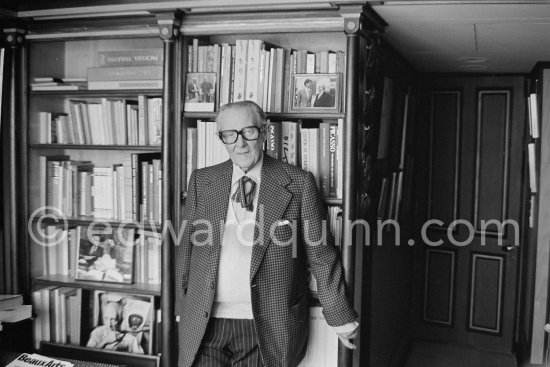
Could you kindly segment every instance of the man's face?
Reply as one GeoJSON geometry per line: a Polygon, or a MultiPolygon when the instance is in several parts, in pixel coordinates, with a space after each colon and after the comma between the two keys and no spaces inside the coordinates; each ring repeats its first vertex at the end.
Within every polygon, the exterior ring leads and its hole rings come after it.
{"type": "Polygon", "coordinates": [[[112,330],[117,330],[118,328],[119,318],[119,314],[118,312],[119,308],[118,304],[117,304],[113,302],[108,302],[104,307],[102,311],[103,315],[103,325],[109,326],[112,330]]]}
{"type": "Polygon", "coordinates": [[[319,94],[323,93],[325,89],[325,86],[324,85],[320,85],[318,88],[318,90],[319,94]]]}
{"type": "MultiPolygon", "coordinates": [[[[251,168],[261,159],[262,155],[263,144],[265,139],[265,132],[261,130],[258,139],[248,141],[243,139],[242,135],[239,134],[236,142],[232,144],[224,144],[233,163],[240,167],[245,173],[251,168]]],[[[246,109],[236,108],[223,111],[217,119],[218,131],[229,130],[235,130],[240,131],[242,128],[252,126],[259,126],[255,124],[252,117],[246,109]]]]}
{"type": "Polygon", "coordinates": [[[308,89],[311,88],[312,82],[310,81],[308,82],[306,82],[305,85],[308,89]]]}

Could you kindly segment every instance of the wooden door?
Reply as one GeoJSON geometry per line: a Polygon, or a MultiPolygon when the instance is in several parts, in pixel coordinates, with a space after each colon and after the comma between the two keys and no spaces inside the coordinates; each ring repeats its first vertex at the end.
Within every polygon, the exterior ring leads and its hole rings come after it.
{"type": "Polygon", "coordinates": [[[427,78],[423,84],[422,113],[417,125],[417,166],[419,174],[416,181],[418,229],[415,250],[415,278],[413,294],[413,334],[418,338],[470,346],[480,349],[511,354],[514,337],[518,260],[521,194],[523,124],[525,117],[523,83],[523,77],[478,77],[427,78]],[[503,224],[501,228],[490,220],[503,224]]]}

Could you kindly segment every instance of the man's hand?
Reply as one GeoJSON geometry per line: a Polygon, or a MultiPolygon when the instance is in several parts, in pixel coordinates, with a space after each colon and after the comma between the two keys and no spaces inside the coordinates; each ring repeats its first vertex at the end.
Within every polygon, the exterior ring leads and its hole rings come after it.
{"type": "Polygon", "coordinates": [[[356,338],[358,334],[358,328],[359,324],[357,322],[353,322],[348,324],[334,328],[337,335],[340,340],[344,346],[350,349],[357,349],[356,345],[352,341],[352,339],[356,338]]]}

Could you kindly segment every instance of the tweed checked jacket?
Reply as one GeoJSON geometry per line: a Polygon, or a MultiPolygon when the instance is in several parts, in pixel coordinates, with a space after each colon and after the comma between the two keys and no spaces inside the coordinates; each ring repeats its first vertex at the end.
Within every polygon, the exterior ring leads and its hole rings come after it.
{"type": "MultiPolygon", "coordinates": [[[[296,167],[276,160],[264,154],[261,180],[256,218],[255,241],[252,251],[250,274],[250,287],[253,315],[260,350],[265,366],[297,366],[305,354],[307,343],[309,313],[306,265],[307,259],[318,284],[319,296],[325,318],[330,326],[339,326],[354,321],[358,317],[346,292],[339,254],[327,226],[324,207],[319,198],[313,175],[296,167]],[[324,231],[327,244],[318,244],[324,231]]],[[[232,164],[230,160],[215,166],[197,170],[190,177],[186,207],[185,224],[182,240],[176,251],[176,312],[180,315],[179,330],[179,367],[191,367],[207,326],[215,296],[219,257],[231,187],[232,164]]]]}

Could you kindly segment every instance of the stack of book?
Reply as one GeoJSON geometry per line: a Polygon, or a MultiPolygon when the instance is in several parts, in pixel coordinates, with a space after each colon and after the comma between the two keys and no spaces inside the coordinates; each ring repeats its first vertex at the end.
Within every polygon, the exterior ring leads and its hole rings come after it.
{"type": "Polygon", "coordinates": [[[128,89],[158,89],[163,87],[163,49],[152,48],[150,49],[112,50],[99,51],[99,67],[88,67],[88,89],[93,90],[128,89]]]}
{"type": "Polygon", "coordinates": [[[32,305],[23,305],[23,299],[22,295],[8,295],[0,294],[0,332],[2,329],[1,323],[12,323],[21,321],[27,319],[31,318],[32,314],[32,305]]]}

